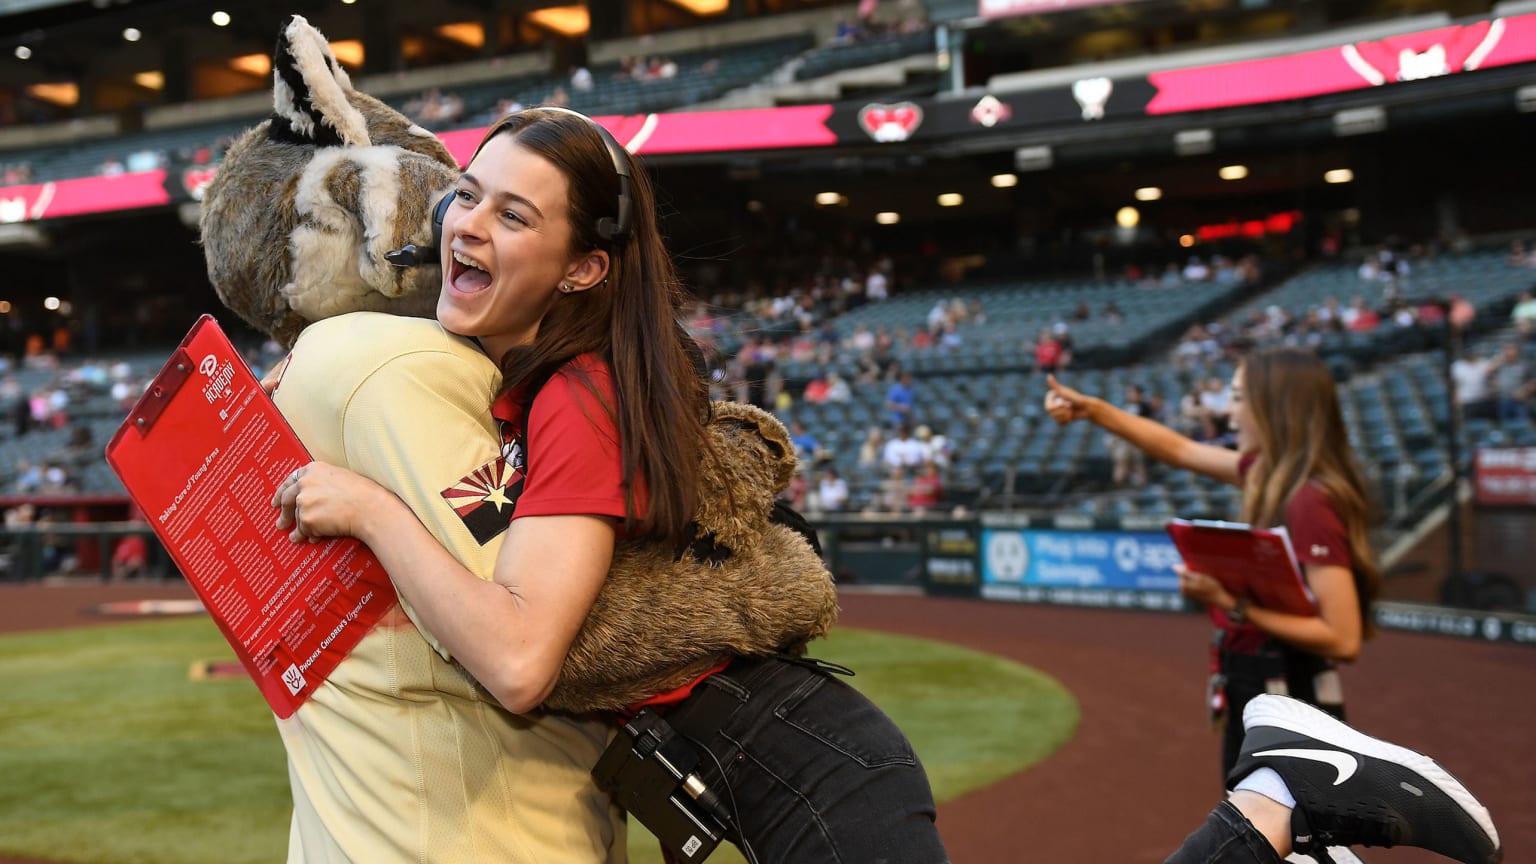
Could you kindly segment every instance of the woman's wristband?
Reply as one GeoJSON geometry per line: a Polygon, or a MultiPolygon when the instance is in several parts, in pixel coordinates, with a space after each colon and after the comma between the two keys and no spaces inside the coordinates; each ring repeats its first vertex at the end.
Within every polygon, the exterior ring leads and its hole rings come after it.
{"type": "Polygon", "coordinates": [[[1247,623],[1247,613],[1251,602],[1245,597],[1237,599],[1232,609],[1227,611],[1227,617],[1232,623],[1239,624],[1243,624],[1247,623]]]}

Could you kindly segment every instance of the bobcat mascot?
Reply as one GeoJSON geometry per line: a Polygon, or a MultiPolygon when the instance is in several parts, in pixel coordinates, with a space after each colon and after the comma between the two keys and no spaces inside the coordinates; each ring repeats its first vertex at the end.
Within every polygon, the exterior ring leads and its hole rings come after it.
{"type": "MultiPolygon", "coordinates": [[[[611,711],[685,684],[732,656],[802,652],[807,640],[825,634],[838,612],[831,577],[805,537],[773,518],[774,500],[796,470],[792,446],[780,422],[752,406],[718,403],[709,430],[724,458],[705,473],[696,544],[684,551],[634,541],[619,544],[609,575],[543,710],[523,717],[505,712],[440,646],[403,601],[358,646],[293,718],[278,721],[287,752],[294,803],[289,862],[592,862],[624,860],[624,816],[589,776],[613,730],[611,711]]],[[[297,15],[282,30],[274,57],[274,114],[233,143],[205,195],[201,228],[209,276],[225,305],[292,350],[275,400],[314,458],[353,469],[394,491],[466,568],[490,579],[504,527],[492,490],[505,465],[490,410],[500,371],[472,342],[447,332],[430,318],[441,282],[437,260],[399,267],[385,260],[387,250],[432,244],[431,208],[455,183],[459,168],[441,141],[377,99],[356,91],[319,32],[297,15]]]]}

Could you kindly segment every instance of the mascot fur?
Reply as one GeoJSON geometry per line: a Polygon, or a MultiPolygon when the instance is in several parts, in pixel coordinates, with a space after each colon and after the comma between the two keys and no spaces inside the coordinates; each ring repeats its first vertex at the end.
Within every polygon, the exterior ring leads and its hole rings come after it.
{"type": "MultiPolygon", "coordinates": [[[[201,228],[209,276],[222,301],[250,324],[290,348],[306,324],[360,310],[430,318],[441,286],[437,261],[401,268],[385,261],[385,252],[406,245],[431,246],[431,206],[454,185],[460,169],[439,140],[379,100],[355,90],[319,32],[297,15],[284,27],[274,58],[274,116],[247,131],[232,145],[205,195],[201,228]]],[[[773,518],[775,496],[787,487],[797,465],[788,435],[779,420],[753,406],[716,402],[709,431],[722,458],[704,472],[696,543],[683,553],[656,543],[620,542],[604,586],[566,658],[560,679],[544,707],[559,711],[615,710],[680,686],[731,656],[803,652],[806,641],[825,634],[837,616],[835,589],[821,558],[801,534],[773,518]]]]}

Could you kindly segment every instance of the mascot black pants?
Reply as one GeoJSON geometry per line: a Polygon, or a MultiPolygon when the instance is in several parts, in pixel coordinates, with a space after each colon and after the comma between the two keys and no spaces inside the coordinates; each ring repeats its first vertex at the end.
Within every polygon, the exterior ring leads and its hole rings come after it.
{"type": "Polygon", "coordinates": [[[935,825],[935,806],[926,774],[903,733],[888,716],[856,690],[813,663],[783,658],[742,658],[704,681],[690,698],[666,711],[673,729],[705,750],[699,772],[706,784],[715,789],[736,822],[732,841],[749,846],[758,864],[944,864],[948,859],[935,825]]]}

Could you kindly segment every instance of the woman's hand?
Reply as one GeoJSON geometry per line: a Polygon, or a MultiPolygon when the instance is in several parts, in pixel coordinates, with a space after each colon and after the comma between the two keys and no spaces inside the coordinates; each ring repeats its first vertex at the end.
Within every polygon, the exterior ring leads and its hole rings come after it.
{"type": "Polygon", "coordinates": [[[392,494],[372,481],[346,469],[320,462],[312,462],[292,472],[279,486],[271,503],[280,510],[276,525],[280,529],[289,531],[292,542],[314,541],[321,537],[344,536],[362,539],[367,526],[365,514],[376,511],[380,497],[392,494]]]}
{"type": "Polygon", "coordinates": [[[260,380],[259,384],[265,393],[270,396],[274,394],[291,359],[291,355],[286,355],[271,368],[260,380]]]}
{"type": "Polygon", "coordinates": [[[1206,574],[1190,570],[1182,564],[1174,567],[1179,579],[1179,591],[1186,597],[1207,606],[1213,606],[1228,612],[1236,607],[1236,598],[1224,587],[1220,581],[1206,574]]]}
{"type": "Polygon", "coordinates": [[[1047,380],[1048,388],[1044,401],[1044,408],[1057,423],[1064,425],[1073,421],[1087,418],[1088,407],[1093,398],[1057,382],[1053,375],[1048,375],[1047,380]]]}

